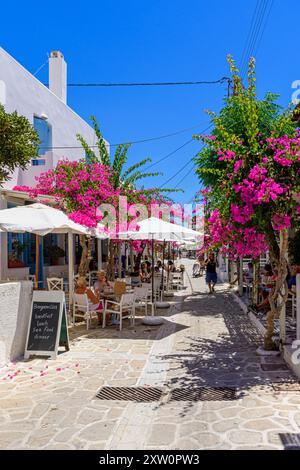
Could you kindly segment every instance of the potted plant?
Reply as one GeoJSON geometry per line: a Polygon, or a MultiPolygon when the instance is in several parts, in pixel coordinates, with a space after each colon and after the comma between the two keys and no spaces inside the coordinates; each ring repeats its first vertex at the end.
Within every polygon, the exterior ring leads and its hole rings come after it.
{"type": "Polygon", "coordinates": [[[9,255],[8,260],[8,268],[18,268],[25,267],[26,265],[21,259],[22,254],[28,245],[20,242],[16,239],[14,239],[12,243],[12,251],[9,255]]]}
{"type": "Polygon", "coordinates": [[[54,266],[59,264],[59,258],[61,258],[65,256],[65,252],[62,248],[57,245],[53,245],[45,248],[45,250],[44,255],[50,259],[50,264],[54,266]]]}

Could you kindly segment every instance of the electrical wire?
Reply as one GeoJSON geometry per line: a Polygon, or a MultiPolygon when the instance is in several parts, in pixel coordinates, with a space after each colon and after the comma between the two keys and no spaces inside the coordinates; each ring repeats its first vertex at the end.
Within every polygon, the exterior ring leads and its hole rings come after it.
{"type": "Polygon", "coordinates": [[[241,71],[241,75],[244,76],[245,72],[247,69],[249,58],[250,56],[251,46],[256,32],[260,17],[261,17],[262,9],[264,4],[264,0],[259,0],[257,1],[257,5],[256,12],[254,22],[251,29],[250,30],[250,35],[246,49],[246,51],[244,57],[244,61],[242,65],[241,71]]]}
{"type": "MultiPolygon", "coordinates": [[[[190,175],[191,171],[193,171],[196,167],[194,164],[193,168],[189,169],[189,170],[179,181],[174,187],[174,189],[177,189],[182,182],[190,175]]],[[[192,163],[194,162],[189,162],[192,163]]]]}
{"type": "Polygon", "coordinates": [[[193,138],[190,139],[179,147],[174,150],[168,154],[157,161],[146,167],[145,170],[146,171],[160,163],[176,153],[178,151],[193,141],[193,138]]]}
{"type": "MultiPolygon", "coordinates": [[[[177,172],[161,185],[159,189],[161,189],[163,188],[179,174],[192,162],[193,162],[193,158],[197,156],[199,152],[193,156],[193,157],[180,168],[177,172]]],[[[208,130],[214,126],[211,123],[207,128],[202,131],[201,134],[203,134],[208,130]]],[[[175,187],[174,189],[176,189],[175,187]]]]}
{"type": "Polygon", "coordinates": [[[265,17],[269,4],[269,0],[262,0],[259,2],[261,3],[257,2],[254,14],[255,20],[251,22],[250,32],[252,32],[248,36],[248,43],[246,46],[243,61],[241,68],[241,75],[244,79],[247,72],[247,67],[248,61],[253,55],[255,49],[257,45],[257,41],[261,36],[261,29],[264,23],[265,17]]]}
{"type": "MultiPolygon", "coordinates": [[[[119,143],[117,143],[109,144],[110,147],[116,147],[120,145],[133,144],[142,143],[159,140],[167,138],[178,135],[180,134],[199,127],[199,125],[195,125],[175,132],[155,137],[138,140],[119,143]]],[[[39,147],[39,149],[47,150],[64,149],[80,149],[84,148],[81,145],[77,146],[65,146],[39,147]]],[[[91,145],[87,147],[91,149],[94,148],[98,148],[98,146],[96,145],[91,145]]]]}
{"type": "Polygon", "coordinates": [[[49,60],[49,54],[47,60],[47,61],[40,66],[40,67],[31,75],[36,76],[40,71],[41,70],[48,64],[49,60]]]}
{"type": "Polygon", "coordinates": [[[258,54],[259,48],[263,37],[266,29],[271,12],[274,4],[274,0],[271,0],[270,6],[264,23],[263,29],[257,44],[254,54],[257,58],[258,54]]]}
{"type": "Polygon", "coordinates": [[[68,83],[67,86],[70,87],[124,87],[147,86],[167,86],[190,85],[199,85],[212,84],[216,84],[220,83],[221,84],[229,80],[230,78],[225,76],[220,79],[212,81],[193,81],[171,82],[145,82],[137,83],[139,82],[127,83],[68,83]]]}
{"type": "Polygon", "coordinates": [[[244,65],[244,61],[245,59],[248,46],[252,29],[254,25],[255,18],[256,16],[259,3],[259,0],[257,0],[256,3],[255,9],[253,13],[250,26],[247,37],[242,54],[240,62],[241,66],[240,65],[241,71],[244,65]]]}

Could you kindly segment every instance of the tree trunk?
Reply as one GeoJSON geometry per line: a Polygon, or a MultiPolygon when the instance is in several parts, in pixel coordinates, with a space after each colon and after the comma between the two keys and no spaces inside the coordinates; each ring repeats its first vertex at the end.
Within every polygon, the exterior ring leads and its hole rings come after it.
{"type": "Polygon", "coordinates": [[[111,240],[109,240],[108,253],[108,259],[107,272],[107,276],[109,280],[113,281],[115,277],[115,261],[114,257],[115,253],[115,243],[111,240]]]}
{"type": "MultiPolygon", "coordinates": [[[[270,310],[267,314],[267,330],[264,339],[264,348],[267,350],[273,350],[277,348],[273,340],[274,330],[274,320],[279,318],[283,307],[286,303],[288,294],[286,279],[288,273],[286,256],[288,251],[288,231],[285,229],[280,231],[280,238],[279,257],[277,260],[273,258],[273,262],[278,271],[278,278],[274,288],[269,296],[270,310]]],[[[273,251],[272,256],[273,257],[275,253],[273,251]]]]}
{"type": "Polygon", "coordinates": [[[82,248],[81,260],[79,265],[78,272],[80,276],[85,276],[89,270],[89,265],[92,258],[91,253],[92,243],[92,239],[88,238],[84,235],[80,235],[80,244],[82,248]]]}
{"type": "Polygon", "coordinates": [[[140,269],[141,262],[145,247],[146,247],[146,244],[144,242],[141,246],[141,250],[137,255],[135,260],[134,271],[135,272],[139,271],[140,269]]]}

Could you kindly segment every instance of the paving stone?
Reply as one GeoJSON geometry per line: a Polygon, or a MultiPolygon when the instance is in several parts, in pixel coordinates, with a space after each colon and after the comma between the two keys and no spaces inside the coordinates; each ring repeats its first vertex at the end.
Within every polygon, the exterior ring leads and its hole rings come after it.
{"type": "Polygon", "coordinates": [[[121,333],[114,328],[96,329],[87,334],[84,321],[76,326],[76,331],[70,330],[71,351],[60,355],[55,362],[37,358],[9,366],[6,370],[17,368],[22,371],[10,384],[0,380],[0,422],[3,428],[0,432],[0,448],[25,449],[127,449],[136,448],[152,450],[169,449],[282,449],[279,433],[295,433],[300,425],[300,403],[299,392],[275,392],[271,384],[295,380],[291,371],[262,371],[259,363],[283,365],[281,358],[262,359],[256,355],[256,348],[261,345],[261,339],[245,314],[241,314],[240,309],[226,289],[218,285],[216,296],[207,296],[203,279],[192,279],[196,290],[201,290],[201,295],[190,296],[190,290],[176,293],[170,309],[161,313],[167,318],[163,326],[147,332],[138,315],[135,329],[124,328],[121,333]],[[238,390],[238,399],[231,401],[217,400],[201,402],[139,403],[95,400],[96,391],[104,384],[114,386],[157,385],[171,388],[212,387],[232,387],[238,390]],[[40,370],[47,371],[47,375],[40,377],[40,370]]]}
{"type": "Polygon", "coordinates": [[[87,441],[92,441],[90,442],[98,441],[107,440],[113,431],[115,427],[116,423],[115,421],[105,421],[103,422],[98,422],[85,427],[78,435],[80,439],[84,439],[87,441]]]}
{"type": "Polygon", "coordinates": [[[235,429],[239,427],[240,420],[238,418],[234,418],[230,419],[223,420],[213,424],[212,427],[212,428],[214,431],[222,433],[232,429],[235,429]]]}
{"type": "Polygon", "coordinates": [[[260,431],[263,431],[271,429],[275,427],[276,427],[276,425],[272,420],[268,419],[256,419],[254,420],[250,420],[243,423],[243,428],[248,429],[260,431]]]}
{"type": "Polygon", "coordinates": [[[152,431],[149,439],[148,442],[149,445],[167,445],[172,444],[175,438],[176,427],[175,425],[163,424],[154,424],[152,428],[152,431]]]}
{"type": "Polygon", "coordinates": [[[230,431],[228,434],[228,439],[234,444],[261,444],[263,439],[261,433],[242,430],[238,430],[240,431],[230,431]]]}
{"type": "Polygon", "coordinates": [[[255,418],[272,417],[274,414],[274,409],[270,407],[266,408],[253,408],[247,409],[243,411],[240,413],[240,417],[247,419],[251,418],[255,418]]]}
{"type": "Polygon", "coordinates": [[[218,435],[213,433],[205,432],[201,432],[194,435],[193,437],[199,444],[200,449],[213,448],[216,446],[221,443],[221,436],[218,435]]]}
{"type": "Polygon", "coordinates": [[[99,411],[92,409],[88,409],[81,411],[76,421],[79,424],[84,424],[84,425],[103,420],[103,419],[106,415],[107,414],[103,411],[99,411]]]}
{"type": "MultiPolygon", "coordinates": [[[[179,436],[182,437],[189,437],[200,431],[207,431],[208,429],[208,423],[204,422],[197,421],[195,422],[190,422],[179,426],[179,436]]],[[[178,422],[178,418],[176,421],[178,422]]]]}

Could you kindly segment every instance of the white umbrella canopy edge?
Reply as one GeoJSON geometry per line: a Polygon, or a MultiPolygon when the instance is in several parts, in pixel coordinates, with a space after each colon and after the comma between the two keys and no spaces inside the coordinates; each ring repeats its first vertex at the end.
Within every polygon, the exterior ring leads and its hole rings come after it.
{"type": "Polygon", "coordinates": [[[151,240],[153,236],[156,241],[178,241],[195,239],[198,237],[202,237],[203,233],[188,228],[181,225],[165,221],[161,219],[155,217],[151,217],[138,222],[137,221],[138,230],[132,230],[125,232],[119,232],[118,236],[120,239],[143,240],[147,239],[151,240]]]}
{"type": "Polygon", "coordinates": [[[136,231],[119,232],[118,237],[122,240],[151,240],[152,246],[152,302],[154,298],[154,258],[153,254],[154,250],[154,241],[167,242],[173,242],[171,241],[179,242],[187,240],[196,240],[197,237],[202,237],[203,233],[192,230],[181,225],[165,221],[155,217],[151,217],[138,222],[137,221],[138,230],[136,231]]]}
{"type": "MultiPolygon", "coordinates": [[[[73,238],[74,234],[93,236],[99,239],[109,238],[107,234],[103,232],[104,228],[100,223],[96,230],[90,229],[74,222],[64,213],[58,209],[39,203],[24,205],[8,209],[4,209],[0,211],[0,232],[24,233],[29,232],[41,237],[51,233],[62,234],[68,234],[68,264],[69,290],[73,293],[74,264],[73,245],[74,247],[73,238]]],[[[36,250],[36,256],[38,256],[38,250],[36,250]]],[[[37,243],[40,243],[37,236],[37,243]]],[[[38,267],[37,272],[38,275],[38,267]]]]}

